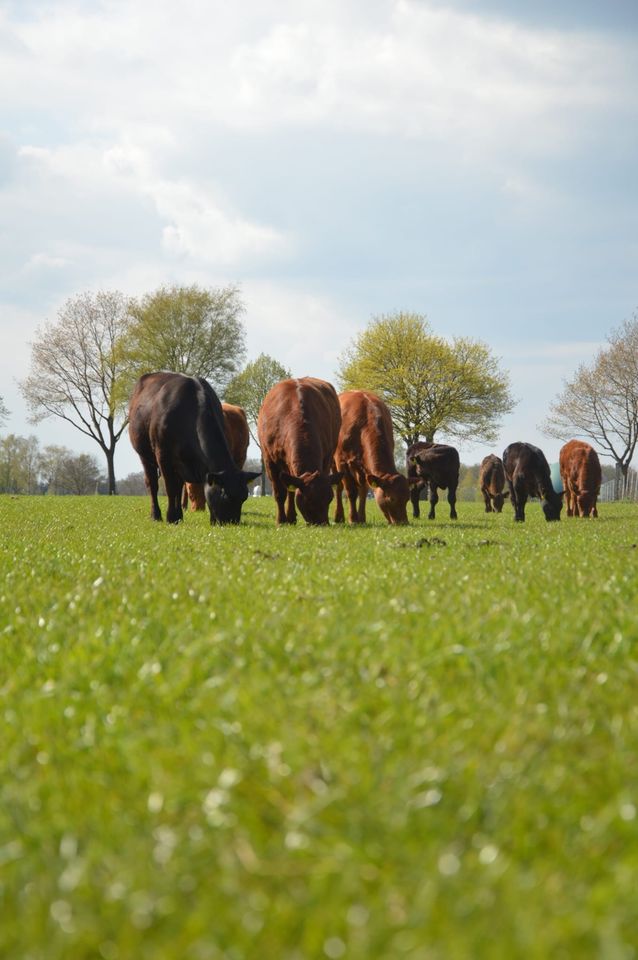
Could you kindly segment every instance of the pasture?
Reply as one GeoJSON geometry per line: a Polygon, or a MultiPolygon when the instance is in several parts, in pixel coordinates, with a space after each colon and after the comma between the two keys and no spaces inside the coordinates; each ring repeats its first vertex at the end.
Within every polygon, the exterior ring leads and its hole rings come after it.
{"type": "Polygon", "coordinates": [[[189,515],[178,528],[150,522],[148,498],[0,498],[0,712],[2,723],[0,830],[0,957],[36,960],[316,960],[388,960],[633,958],[637,951],[636,896],[638,881],[638,505],[602,504],[598,521],[566,519],[547,525],[538,503],[528,505],[526,525],[514,525],[509,502],[501,515],[485,515],[481,504],[460,503],[455,525],[442,499],[435,520],[389,529],[372,503],[368,527],[276,528],[271,498],[246,502],[241,527],[210,528],[206,514],[189,515]]]}

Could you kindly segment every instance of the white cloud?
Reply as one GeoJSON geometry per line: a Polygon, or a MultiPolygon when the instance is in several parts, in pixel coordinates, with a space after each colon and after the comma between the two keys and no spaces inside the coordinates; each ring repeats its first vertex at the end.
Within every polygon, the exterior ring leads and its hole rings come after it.
{"type": "Polygon", "coordinates": [[[263,352],[272,356],[290,370],[293,376],[315,375],[333,382],[338,357],[348,340],[353,337],[359,325],[358,319],[344,312],[343,308],[328,297],[304,292],[271,283],[253,281],[245,284],[241,289],[247,310],[246,315],[247,338],[250,348],[251,360],[263,352]]]}
{"type": "Polygon", "coordinates": [[[350,130],[406,137],[453,140],[465,150],[494,149],[505,140],[537,151],[550,149],[576,130],[574,111],[604,108],[626,80],[632,50],[592,34],[530,28],[509,21],[471,15],[417,0],[399,0],[376,4],[255,1],[242,3],[240,14],[226,4],[189,0],[176,9],[172,4],[139,0],[134,4],[116,1],[85,9],[66,1],[43,7],[40,18],[12,25],[19,51],[5,64],[4,76],[23,103],[35,107],[43,92],[93,130],[119,135],[124,125],[160,123],[176,130],[195,122],[222,127],[266,130],[288,125],[311,129],[350,130]]]}
{"type": "Polygon", "coordinates": [[[67,258],[53,255],[43,252],[39,252],[32,255],[27,262],[25,269],[28,271],[36,271],[42,269],[50,269],[57,270],[62,269],[68,265],[69,261],[67,258]]]}

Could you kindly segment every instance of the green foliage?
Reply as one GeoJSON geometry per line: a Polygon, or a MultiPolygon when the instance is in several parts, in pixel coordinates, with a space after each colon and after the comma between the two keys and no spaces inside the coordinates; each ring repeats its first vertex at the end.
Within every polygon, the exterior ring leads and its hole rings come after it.
{"type": "Polygon", "coordinates": [[[626,957],[638,950],[635,903],[638,845],[636,657],[638,507],[603,503],[599,520],[546,524],[537,503],[530,506],[526,525],[514,525],[511,509],[486,517],[480,504],[462,504],[460,518],[389,529],[371,503],[368,528],[275,528],[272,500],[248,500],[239,528],[211,528],[204,514],[190,514],[179,527],[151,523],[141,498],[5,498],[0,498],[0,636],[2,640],[0,791],[0,956],[61,960],[100,957],[154,959],[344,957],[350,960],[394,960],[401,956],[485,960],[626,957]]]}
{"type": "Polygon", "coordinates": [[[29,494],[37,492],[40,472],[39,445],[36,436],[25,438],[14,434],[10,434],[5,437],[0,438],[0,493],[29,494]]]}
{"type": "Polygon", "coordinates": [[[238,371],[245,352],[245,334],[241,316],[244,310],[238,288],[234,286],[205,289],[196,285],[176,286],[162,287],[132,303],[130,308],[131,320],[123,346],[123,353],[134,380],[142,374],[159,370],[167,370],[208,379],[222,393],[229,379],[238,371]]]}
{"type": "Polygon", "coordinates": [[[467,465],[461,464],[459,474],[459,485],[457,491],[457,496],[460,501],[466,501],[471,502],[478,501],[480,497],[478,482],[480,466],[479,464],[467,465]]]}
{"type": "MultiPolygon", "coordinates": [[[[269,355],[262,353],[255,360],[248,363],[243,370],[232,378],[226,389],[224,398],[227,402],[242,406],[252,429],[256,424],[261,406],[266,395],[273,386],[282,380],[290,378],[291,374],[283,365],[269,355]]],[[[257,444],[256,438],[253,434],[253,438],[257,444]]]]}
{"type": "Polygon", "coordinates": [[[375,318],[342,355],[337,375],[342,389],[369,389],[383,398],[390,408],[395,428],[408,446],[422,436],[431,441],[438,432],[452,439],[490,442],[496,438],[500,417],[512,409],[514,402],[510,394],[508,376],[502,372],[486,344],[466,338],[454,338],[451,343],[433,334],[427,321],[422,315],[401,312],[375,318]]]}

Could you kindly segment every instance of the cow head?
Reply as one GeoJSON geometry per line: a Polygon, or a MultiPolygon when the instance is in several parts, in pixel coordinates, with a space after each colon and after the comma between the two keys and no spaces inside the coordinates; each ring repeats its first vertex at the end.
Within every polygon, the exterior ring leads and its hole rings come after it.
{"type": "Polygon", "coordinates": [[[283,472],[279,476],[290,492],[295,491],[295,503],[306,523],[313,525],[328,525],[328,509],[333,497],[333,486],[337,484],[341,478],[342,474],[337,472],[329,475],[323,474],[318,471],[313,471],[296,476],[283,472]]]}
{"type": "Polygon", "coordinates": [[[550,494],[547,498],[542,501],[542,508],[547,522],[560,520],[560,515],[563,504],[563,491],[559,494],[555,493],[550,494]]]}
{"type": "Polygon", "coordinates": [[[407,478],[398,473],[377,475],[371,474],[366,474],[366,481],[373,490],[378,506],[390,524],[408,524],[407,506],[410,496],[410,485],[407,478]]]}
{"type": "Polygon", "coordinates": [[[205,486],[205,496],[210,512],[211,524],[236,524],[240,522],[242,506],[248,496],[248,483],[260,476],[259,472],[225,470],[214,473],[208,473],[205,486]]]}
{"type": "Polygon", "coordinates": [[[495,512],[501,513],[502,511],[505,499],[509,496],[509,491],[503,491],[491,497],[493,507],[495,512]]]}

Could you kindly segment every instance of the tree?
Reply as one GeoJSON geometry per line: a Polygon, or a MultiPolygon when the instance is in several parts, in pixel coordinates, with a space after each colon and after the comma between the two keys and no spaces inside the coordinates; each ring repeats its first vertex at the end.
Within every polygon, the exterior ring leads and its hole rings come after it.
{"type": "Polygon", "coordinates": [[[59,311],[56,323],[47,322],[37,331],[37,339],[31,346],[31,373],[19,386],[30,410],[30,421],[36,423],[50,416],[56,416],[70,423],[82,433],[97,442],[106,457],[109,494],[116,493],[114,465],[115,448],[127,423],[125,412],[127,368],[118,348],[128,323],[128,302],[120,292],[101,292],[94,295],[85,293],[68,300],[59,311]]]}
{"type": "Polygon", "coordinates": [[[48,493],[57,494],[61,494],[67,492],[64,488],[64,466],[66,459],[73,455],[67,446],[50,444],[44,447],[40,455],[40,472],[46,487],[48,493]]]}
{"type": "Polygon", "coordinates": [[[515,406],[509,390],[509,377],[499,369],[498,363],[484,343],[466,338],[454,338],[451,343],[433,334],[426,318],[417,314],[399,312],[374,318],[365,330],[358,335],[340,359],[337,377],[342,389],[368,389],[378,394],[388,405],[396,429],[408,447],[422,436],[431,442],[440,431],[452,439],[491,442],[496,439],[500,418],[515,406]]]}
{"type": "Polygon", "coordinates": [[[625,478],[638,441],[638,314],[630,321],[626,321],[608,336],[608,347],[600,350],[590,365],[580,364],[572,380],[564,381],[564,389],[551,405],[549,415],[541,425],[542,432],[565,442],[574,437],[586,439],[604,455],[612,457],[616,464],[617,471],[625,478]]]}
{"type": "Polygon", "coordinates": [[[124,354],[135,379],[143,373],[165,370],[207,378],[221,394],[229,379],[237,373],[245,354],[245,334],[241,316],[244,310],[237,286],[212,289],[205,289],[194,285],[163,287],[130,304],[131,322],[123,346],[124,354]]]}
{"type": "Polygon", "coordinates": [[[39,446],[36,436],[25,438],[14,434],[10,434],[0,439],[0,493],[29,494],[39,492],[39,446]]]}
{"type": "MultiPolygon", "coordinates": [[[[253,361],[247,364],[245,368],[229,382],[225,392],[224,398],[227,402],[237,404],[245,410],[249,425],[251,436],[256,445],[260,447],[257,436],[256,427],[259,412],[265,396],[274,385],[291,376],[290,372],[277,361],[268,355],[262,353],[253,361]]],[[[263,456],[261,462],[261,491],[264,496],[266,489],[263,456]]]]}
{"type": "Polygon", "coordinates": [[[5,405],[2,396],[0,396],[0,426],[4,425],[8,417],[10,412],[5,405]]]}

